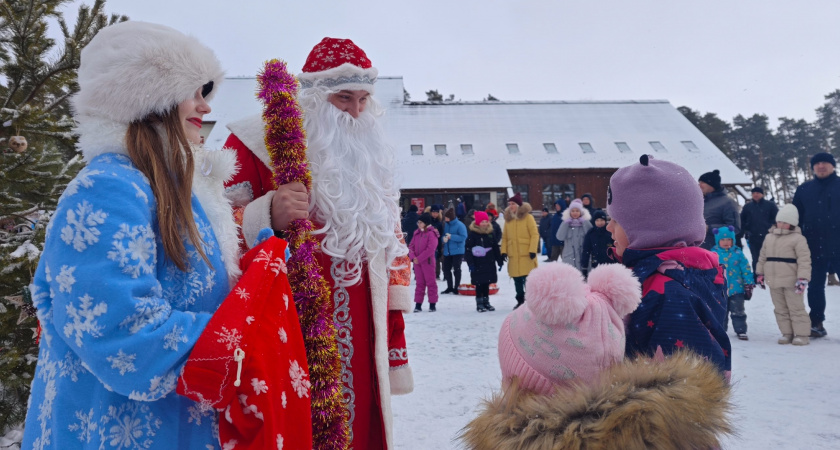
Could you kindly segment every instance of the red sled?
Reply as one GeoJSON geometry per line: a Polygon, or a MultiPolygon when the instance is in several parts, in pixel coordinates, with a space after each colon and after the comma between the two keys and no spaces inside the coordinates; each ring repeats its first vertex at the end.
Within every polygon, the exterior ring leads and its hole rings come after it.
{"type": "MultiPolygon", "coordinates": [[[[458,288],[459,295],[470,296],[475,296],[475,286],[471,284],[461,284],[458,288]]],[[[499,288],[495,283],[491,283],[489,289],[489,295],[493,295],[499,292],[499,288]]]]}

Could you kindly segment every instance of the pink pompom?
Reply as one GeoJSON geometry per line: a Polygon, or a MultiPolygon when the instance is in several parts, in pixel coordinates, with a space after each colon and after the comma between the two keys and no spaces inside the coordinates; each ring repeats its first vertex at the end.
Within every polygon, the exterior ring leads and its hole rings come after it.
{"type": "Polygon", "coordinates": [[[526,283],[526,305],[535,315],[537,319],[546,324],[560,324],[578,321],[584,312],[588,303],[586,296],[589,292],[580,272],[572,266],[561,262],[552,262],[538,267],[529,273],[526,283]]]}
{"type": "Polygon", "coordinates": [[[589,286],[593,292],[599,293],[605,296],[619,315],[623,317],[635,310],[641,301],[641,286],[639,281],[633,274],[631,270],[619,264],[601,264],[590,272],[588,279],[589,286]]]}

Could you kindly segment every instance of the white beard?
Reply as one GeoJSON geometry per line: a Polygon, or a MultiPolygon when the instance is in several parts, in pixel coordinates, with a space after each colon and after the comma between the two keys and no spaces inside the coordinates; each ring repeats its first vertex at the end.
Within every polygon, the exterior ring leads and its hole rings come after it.
{"type": "Polygon", "coordinates": [[[318,88],[309,88],[300,93],[299,100],[304,112],[304,125],[307,135],[308,156],[312,175],[310,218],[324,227],[313,231],[315,235],[324,234],[320,249],[334,259],[334,264],[331,270],[337,286],[351,287],[360,281],[364,263],[383,253],[390,267],[395,258],[408,254],[397,235],[400,231],[398,202],[400,194],[395,182],[393,149],[387,143],[384,131],[374,115],[381,110],[371,97],[366,110],[356,119],[327,102],[329,92],[318,88]]]}

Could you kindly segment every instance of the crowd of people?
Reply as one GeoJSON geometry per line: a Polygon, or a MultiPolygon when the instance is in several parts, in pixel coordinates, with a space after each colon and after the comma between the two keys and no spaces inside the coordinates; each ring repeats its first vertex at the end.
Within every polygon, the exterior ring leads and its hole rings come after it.
{"type": "Polygon", "coordinates": [[[307,146],[305,158],[291,165],[273,144],[274,126],[295,124],[293,107],[281,121],[256,115],[231,123],[225,150],[209,151],[201,146],[201,121],[225,76],[213,52],[195,39],[169,27],[134,21],[105,27],[82,52],[73,109],[86,168],[70,183],[59,201],[31,287],[42,334],[22,448],[394,448],[391,396],[413,391],[402,313],[411,312],[410,272],[415,272],[414,311],[437,310],[439,276],[447,282],[442,294],[458,294],[466,261],[479,313],[493,311],[489,292],[505,265],[514,283],[516,304],[500,331],[499,350],[503,389],[465,430],[464,441],[470,448],[552,448],[590,439],[610,448],[645,448],[651,441],[668,448],[717,448],[719,435],[732,431],[727,417],[732,348],[726,331],[730,315],[736,335],[746,338],[745,302],[754,284],[770,287],[781,335],[779,343],[807,344],[809,337],[825,336],[825,274],[840,270],[840,187],[832,155],[819,153],[811,161],[815,177],[798,188],[792,203],[777,212],[758,187],[742,213],[726,194],[717,170],[694,180],[683,167],[645,155],[612,176],[603,211],[591,195],[555,202],[553,217],[545,209],[538,227],[531,205],[517,193],[508,199],[501,228],[495,204],[470,213],[461,201],[451,207],[409,208],[401,223],[393,157],[379,119],[384,111],[372,96],[378,73],[365,52],[349,39],[325,38],[312,49],[294,86],[307,146]],[[751,269],[738,245],[742,229],[755,264],[751,269]],[[634,410],[617,406],[627,391],[634,391],[634,410]],[[803,292],[808,291],[810,321],[805,318],[803,292]],[[545,420],[537,426],[510,425],[545,420]]]}

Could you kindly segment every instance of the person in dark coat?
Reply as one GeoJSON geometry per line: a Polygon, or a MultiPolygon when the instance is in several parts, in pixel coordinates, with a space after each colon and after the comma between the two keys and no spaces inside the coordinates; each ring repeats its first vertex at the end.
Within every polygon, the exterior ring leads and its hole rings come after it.
{"type": "Polygon", "coordinates": [[[417,222],[419,219],[418,209],[417,205],[412,204],[402,220],[401,225],[402,232],[405,233],[405,240],[407,247],[410,243],[414,233],[418,228],[417,222]]]}
{"type": "Polygon", "coordinates": [[[542,249],[542,255],[548,255],[550,251],[549,246],[549,242],[550,238],[549,234],[551,226],[551,218],[549,214],[548,208],[543,208],[542,213],[541,219],[538,225],[538,230],[543,242],[542,249]]]}
{"type": "Polygon", "coordinates": [[[477,211],[475,215],[475,220],[469,227],[469,232],[465,246],[465,259],[469,268],[471,279],[471,284],[475,285],[477,312],[496,311],[489,301],[489,284],[498,282],[497,267],[501,270],[503,263],[499,245],[493,235],[493,228],[488,216],[485,212],[477,211]]]}
{"type": "Polygon", "coordinates": [[[456,203],[455,212],[456,216],[461,222],[465,222],[465,217],[467,213],[466,207],[461,198],[460,197],[456,199],[456,203]]]}
{"type": "Polygon", "coordinates": [[[550,252],[549,261],[557,261],[561,256],[564,246],[564,242],[557,239],[556,236],[559,229],[563,222],[562,213],[567,207],[567,204],[561,197],[554,202],[555,213],[551,218],[549,234],[549,244],[551,249],[550,252]]]}
{"type": "Polygon", "coordinates": [[[706,225],[706,235],[701,247],[708,250],[715,246],[716,242],[712,229],[728,226],[733,226],[736,235],[740,233],[741,229],[741,220],[737,203],[727,195],[726,190],[722,187],[719,170],[716,169],[711,172],[704,173],[699,178],[699,185],[703,194],[704,204],[704,209],[703,213],[706,225]]]}
{"type": "Polygon", "coordinates": [[[597,210],[593,219],[595,225],[585,236],[581,258],[584,276],[588,273],[588,269],[593,269],[601,264],[606,264],[611,262],[608,252],[609,248],[613,247],[614,243],[611,233],[606,229],[607,221],[607,214],[602,210],[597,210]]]}
{"type": "Polygon", "coordinates": [[[774,202],[764,199],[764,190],[760,187],[754,187],[751,191],[752,199],[743,208],[741,214],[741,219],[742,229],[747,240],[752,260],[752,268],[754,274],[758,259],[764,240],[768,233],[768,231],[775,223],[776,214],[778,213],[778,207],[774,202]]]}
{"type": "Polygon", "coordinates": [[[501,243],[502,235],[502,229],[497,220],[499,216],[488,213],[489,218],[493,229],[493,237],[497,243],[501,243]]]}
{"type": "Polygon", "coordinates": [[[591,193],[586,193],[581,196],[581,201],[584,207],[589,211],[590,215],[594,221],[594,213],[600,209],[596,207],[595,203],[594,198],[591,193]]]}
{"type": "Polygon", "coordinates": [[[823,325],[826,305],[825,294],[825,285],[827,272],[837,272],[840,268],[840,179],[835,172],[836,162],[830,153],[818,153],[810,159],[815,178],[800,185],[795,192],[793,203],[798,208],[802,233],[808,242],[812,260],[812,274],[807,292],[812,328],[811,337],[825,337],[827,333],[823,325]]]}
{"type": "MultiPolygon", "coordinates": [[[[442,214],[442,209],[441,205],[436,204],[431,207],[430,213],[432,220],[432,225],[438,232],[439,236],[443,236],[444,232],[444,224],[442,214]]],[[[441,278],[441,270],[443,258],[443,244],[442,240],[439,240],[437,249],[435,255],[436,262],[435,265],[436,280],[441,278]]]]}

